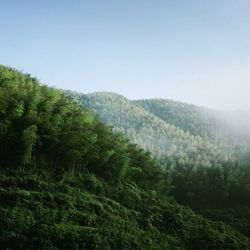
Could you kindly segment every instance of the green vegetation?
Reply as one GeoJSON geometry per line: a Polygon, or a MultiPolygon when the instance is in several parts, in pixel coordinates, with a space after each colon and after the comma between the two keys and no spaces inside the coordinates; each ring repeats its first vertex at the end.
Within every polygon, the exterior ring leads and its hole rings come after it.
{"type": "MultiPolygon", "coordinates": [[[[80,103],[92,110],[105,123],[114,126],[114,130],[120,131],[133,142],[153,152],[159,164],[164,168],[173,188],[169,191],[178,202],[189,206],[197,212],[213,220],[225,222],[249,237],[250,213],[249,205],[250,201],[250,164],[249,160],[250,144],[248,131],[242,130],[238,131],[228,124],[229,118],[236,117],[226,112],[210,110],[192,105],[163,99],[155,99],[132,101],[113,93],[97,93],[85,95],[73,92],[66,92],[80,103]]],[[[240,122],[240,118],[235,120],[240,122]]]]}
{"type": "Polygon", "coordinates": [[[101,120],[109,125],[113,126],[115,130],[122,132],[132,142],[138,144],[161,158],[172,156],[178,157],[180,161],[190,162],[195,164],[197,162],[203,162],[208,165],[211,163],[226,160],[228,159],[229,155],[224,153],[221,148],[202,137],[185,131],[181,128],[175,126],[175,125],[165,121],[159,117],[143,108],[136,103],[129,100],[119,95],[112,93],[107,93],[103,92],[85,95],[72,92],[65,92],[80,102],[84,106],[93,111],[101,120]]]}
{"type": "MultiPolygon", "coordinates": [[[[0,212],[0,249],[171,249],[250,249],[250,240],[243,229],[229,221],[230,226],[218,221],[213,221],[196,214],[190,209],[177,203],[168,193],[174,190],[170,181],[170,171],[158,165],[149,152],[130,142],[117,132],[113,132],[111,128],[98,121],[94,115],[58,90],[40,85],[36,79],[4,66],[0,66],[0,212]]],[[[178,135],[179,130],[173,129],[178,135]]]]}
{"type": "Polygon", "coordinates": [[[0,215],[0,241],[2,250],[8,248],[17,249],[150,249],[247,249],[250,245],[249,239],[222,223],[210,221],[194,214],[191,210],[176,204],[172,199],[159,196],[156,192],[139,189],[135,184],[127,183],[114,188],[95,175],[85,173],[72,176],[65,174],[59,178],[41,170],[25,171],[11,170],[1,172],[1,187],[0,198],[1,202],[0,215]]]}
{"type": "Polygon", "coordinates": [[[134,101],[134,103],[146,110],[152,113],[156,116],[169,123],[181,129],[186,132],[188,132],[193,135],[208,139],[215,139],[220,136],[216,128],[216,124],[211,115],[211,111],[207,109],[203,108],[190,104],[183,103],[165,99],[150,99],[146,100],[142,100],[134,101]]]}
{"type": "Polygon", "coordinates": [[[163,99],[150,99],[146,100],[133,101],[135,104],[150,112],[159,118],[168,123],[183,130],[185,132],[195,136],[199,136],[217,146],[226,154],[230,153],[229,158],[235,157],[242,158],[243,155],[250,152],[250,131],[248,127],[250,114],[249,112],[235,111],[223,111],[213,110],[189,104],[163,99]]]}

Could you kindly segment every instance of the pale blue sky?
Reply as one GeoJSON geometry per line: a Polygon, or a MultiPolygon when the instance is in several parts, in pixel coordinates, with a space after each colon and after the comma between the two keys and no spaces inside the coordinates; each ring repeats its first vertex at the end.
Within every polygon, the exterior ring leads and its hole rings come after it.
{"type": "Polygon", "coordinates": [[[80,91],[86,93],[96,91],[113,91],[134,99],[157,97],[167,98],[194,103],[205,106],[227,109],[250,108],[250,0],[114,0],[63,0],[8,0],[0,2],[0,28],[1,32],[0,41],[0,63],[32,74],[43,82],[53,86],[80,91]]]}

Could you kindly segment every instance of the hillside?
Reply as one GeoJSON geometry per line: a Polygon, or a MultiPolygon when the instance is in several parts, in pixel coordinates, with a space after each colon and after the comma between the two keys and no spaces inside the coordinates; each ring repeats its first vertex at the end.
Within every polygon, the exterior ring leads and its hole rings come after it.
{"type": "Polygon", "coordinates": [[[143,100],[139,100],[132,102],[139,106],[165,121],[195,136],[200,136],[213,142],[218,140],[220,136],[215,119],[213,119],[212,114],[212,110],[200,107],[190,104],[179,102],[173,100],[163,99],[147,99],[143,100]]]}
{"type": "Polygon", "coordinates": [[[133,142],[150,151],[161,158],[172,157],[176,157],[184,162],[195,164],[203,161],[204,165],[219,163],[224,161],[244,158],[249,159],[250,145],[250,133],[248,125],[250,121],[250,113],[241,111],[222,111],[209,109],[171,100],[163,99],[153,99],[132,101],[120,95],[110,92],[99,92],[87,95],[70,91],[66,91],[65,93],[93,111],[103,122],[114,127],[114,129],[120,131],[133,142]]]}
{"type": "Polygon", "coordinates": [[[228,111],[214,110],[185,103],[164,99],[147,99],[145,100],[132,101],[137,105],[165,121],[193,135],[200,136],[214,144],[218,145],[221,149],[226,150],[232,149],[233,151],[237,147],[241,147],[243,151],[250,151],[249,146],[250,142],[250,132],[248,124],[250,123],[250,112],[244,111],[228,111]],[[248,148],[244,150],[247,145],[248,148]]]}
{"type": "MultiPolygon", "coordinates": [[[[150,151],[159,157],[163,158],[175,156],[181,161],[195,163],[203,161],[204,165],[208,165],[212,163],[220,162],[226,160],[230,157],[230,150],[222,149],[205,138],[203,138],[199,133],[193,134],[188,130],[184,130],[181,126],[177,127],[175,123],[171,121],[169,122],[164,119],[160,116],[129,100],[119,95],[112,93],[108,93],[102,92],[85,95],[72,92],[66,93],[70,95],[80,103],[90,109],[105,123],[114,127],[114,129],[121,132],[134,143],[138,144],[142,147],[150,151]]],[[[184,122],[180,120],[179,123],[184,122]]]]}
{"type": "MultiPolygon", "coordinates": [[[[235,129],[235,124],[240,123],[239,117],[232,122],[233,117],[239,113],[216,111],[170,100],[155,99],[135,101],[131,101],[119,95],[112,93],[95,93],[86,95],[68,91],[66,93],[91,110],[104,122],[113,126],[115,130],[121,131],[131,141],[151,151],[158,161],[164,168],[168,177],[171,181],[172,188],[170,192],[178,202],[191,207],[196,211],[209,218],[227,223],[249,236],[250,224],[250,211],[248,207],[250,203],[250,195],[249,178],[250,164],[249,160],[250,144],[247,129],[235,129]]],[[[247,116],[240,116],[243,124],[247,124],[247,116]]]]}
{"type": "Polygon", "coordinates": [[[214,222],[196,214],[190,209],[180,205],[167,195],[170,189],[169,180],[164,170],[157,165],[148,152],[130,143],[119,134],[115,133],[108,127],[100,122],[87,110],[64,95],[58,90],[41,85],[35,78],[4,66],[0,66],[0,177],[0,243],[1,249],[193,249],[246,249],[250,247],[250,239],[231,227],[221,222],[214,222]]]}

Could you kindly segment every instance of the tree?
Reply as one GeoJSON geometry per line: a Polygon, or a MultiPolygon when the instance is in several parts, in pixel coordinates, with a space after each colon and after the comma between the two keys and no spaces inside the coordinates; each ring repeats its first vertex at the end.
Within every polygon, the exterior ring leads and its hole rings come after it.
{"type": "Polygon", "coordinates": [[[31,163],[33,150],[35,145],[36,145],[37,135],[37,126],[35,125],[31,125],[23,131],[22,136],[23,149],[21,155],[21,162],[22,164],[31,163]]]}

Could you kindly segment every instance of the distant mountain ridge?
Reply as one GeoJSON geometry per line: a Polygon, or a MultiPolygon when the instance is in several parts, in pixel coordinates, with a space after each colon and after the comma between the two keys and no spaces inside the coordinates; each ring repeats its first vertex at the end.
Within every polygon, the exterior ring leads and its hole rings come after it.
{"type": "Polygon", "coordinates": [[[145,99],[143,100],[137,100],[133,102],[138,105],[152,113],[163,120],[195,136],[200,136],[206,139],[212,138],[212,130],[215,129],[215,125],[213,122],[212,118],[207,115],[211,112],[209,109],[193,105],[166,99],[145,99]]]}

